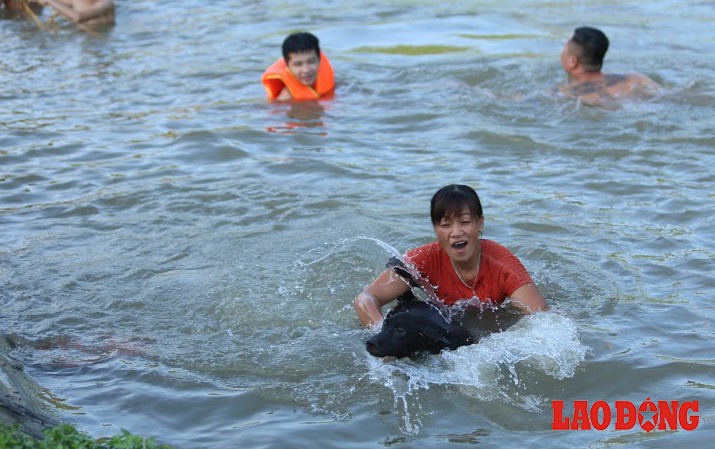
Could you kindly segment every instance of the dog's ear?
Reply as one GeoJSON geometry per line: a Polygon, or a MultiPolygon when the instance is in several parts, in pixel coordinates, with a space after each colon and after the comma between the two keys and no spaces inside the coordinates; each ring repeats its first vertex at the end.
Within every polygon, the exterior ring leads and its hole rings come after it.
{"type": "Polygon", "coordinates": [[[419,287],[418,283],[410,272],[408,268],[402,260],[397,257],[391,257],[388,261],[386,265],[387,268],[392,268],[395,273],[399,275],[410,287],[410,288],[419,287]]]}
{"type": "Polygon", "coordinates": [[[419,332],[420,337],[423,339],[427,350],[434,354],[438,353],[443,349],[451,346],[451,343],[447,337],[447,333],[435,327],[427,327],[419,332]]]}
{"type": "Polygon", "coordinates": [[[472,344],[476,342],[469,332],[457,325],[451,324],[445,327],[437,326],[429,326],[421,330],[420,335],[425,342],[429,351],[435,354],[446,348],[453,350],[461,346],[472,344]]]}

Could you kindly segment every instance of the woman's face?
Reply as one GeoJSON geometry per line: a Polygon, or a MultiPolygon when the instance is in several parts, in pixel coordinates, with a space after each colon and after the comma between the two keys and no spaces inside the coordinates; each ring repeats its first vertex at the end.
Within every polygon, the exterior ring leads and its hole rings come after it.
{"type": "Polygon", "coordinates": [[[484,222],[484,217],[476,218],[470,212],[468,207],[464,207],[458,216],[444,217],[434,225],[434,227],[438,242],[451,259],[456,262],[466,262],[477,256],[478,251],[480,247],[479,242],[479,233],[483,226],[484,222]]]}

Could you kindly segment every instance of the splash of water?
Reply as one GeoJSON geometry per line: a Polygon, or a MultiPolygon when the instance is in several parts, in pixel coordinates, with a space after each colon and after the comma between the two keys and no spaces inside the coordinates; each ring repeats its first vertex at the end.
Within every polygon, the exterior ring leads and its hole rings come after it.
{"type": "Polygon", "coordinates": [[[538,410],[539,400],[536,386],[528,384],[532,374],[561,379],[573,377],[579,364],[584,361],[587,349],[579,340],[576,324],[568,318],[553,312],[542,312],[524,318],[504,332],[493,333],[482,339],[479,343],[417,360],[403,359],[384,363],[373,359],[368,362],[371,380],[382,384],[393,392],[396,412],[402,417],[402,432],[413,435],[421,428],[419,393],[433,386],[452,386],[457,388],[461,394],[479,400],[497,400],[529,410],[538,410]],[[520,396],[515,387],[526,394],[520,396]]]}
{"type": "Polygon", "coordinates": [[[385,242],[376,238],[361,236],[357,236],[352,238],[348,238],[340,240],[334,244],[335,249],[320,257],[312,261],[303,264],[307,266],[315,264],[322,261],[336,253],[340,248],[355,242],[365,240],[372,241],[382,248],[388,253],[393,256],[400,258],[402,257],[400,253],[397,249],[385,242]]]}

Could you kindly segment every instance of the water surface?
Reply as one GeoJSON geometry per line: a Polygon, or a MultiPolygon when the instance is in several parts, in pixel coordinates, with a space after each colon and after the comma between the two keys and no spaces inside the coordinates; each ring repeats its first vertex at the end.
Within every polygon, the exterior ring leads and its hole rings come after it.
{"type": "Polygon", "coordinates": [[[711,54],[715,53],[715,7],[708,2],[334,1],[313,10],[303,2],[118,2],[117,26],[104,37],[89,36],[61,23],[57,32],[42,33],[32,23],[0,22],[0,305],[0,326],[18,345],[15,351],[63,417],[96,437],[127,429],[183,448],[284,447],[525,447],[705,447],[713,436],[713,341],[715,132],[711,54]],[[360,327],[351,304],[356,294],[381,271],[388,257],[432,240],[428,200],[440,186],[455,182],[471,184],[481,194],[486,216],[485,236],[509,247],[527,266],[553,308],[473,346],[420,360],[384,363],[369,356],[362,346],[369,333],[360,327]],[[575,25],[599,25],[612,39],[605,70],[617,73],[637,70],[660,82],[664,93],[646,102],[626,102],[617,110],[595,109],[552,93],[564,78],[557,56],[575,25]],[[646,398],[700,402],[701,424],[694,432],[552,432],[551,400],[642,401],[646,398]],[[277,56],[285,34],[306,28],[318,35],[337,72],[336,98],[318,105],[266,105],[258,77],[277,56]]]}

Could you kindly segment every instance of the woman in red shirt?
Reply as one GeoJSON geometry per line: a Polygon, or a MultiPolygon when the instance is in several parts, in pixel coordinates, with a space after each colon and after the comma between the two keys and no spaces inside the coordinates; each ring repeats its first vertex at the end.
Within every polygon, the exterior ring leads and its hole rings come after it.
{"type": "MultiPolygon", "coordinates": [[[[523,265],[509,250],[495,242],[478,238],[485,224],[481,203],[476,192],[470,186],[453,184],[441,188],[433,197],[431,203],[431,218],[437,241],[414,249],[405,254],[405,265],[412,275],[428,293],[450,307],[461,300],[477,300],[487,303],[501,303],[508,297],[525,314],[547,309],[546,302],[523,265]]],[[[408,292],[411,286],[399,276],[393,268],[389,268],[382,273],[357,296],[354,305],[361,323],[370,326],[379,325],[382,321],[381,307],[408,292]]]]}

